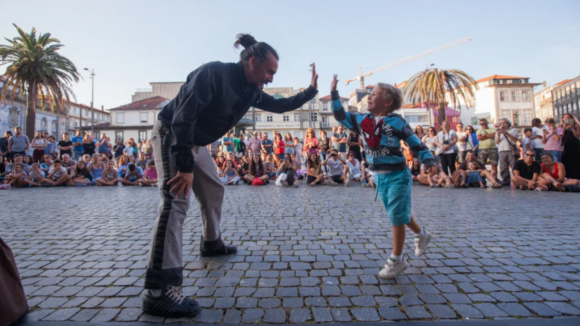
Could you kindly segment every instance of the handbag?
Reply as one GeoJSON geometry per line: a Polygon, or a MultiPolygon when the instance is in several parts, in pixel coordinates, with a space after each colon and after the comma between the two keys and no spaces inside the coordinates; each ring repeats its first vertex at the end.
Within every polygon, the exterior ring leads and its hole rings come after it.
{"type": "Polygon", "coordinates": [[[508,137],[504,135],[504,138],[507,140],[511,150],[512,154],[515,158],[516,160],[520,158],[520,151],[517,146],[510,141],[509,137],[508,137]]]}
{"type": "Polygon", "coordinates": [[[257,177],[253,179],[252,186],[260,186],[264,185],[264,181],[260,178],[257,177]]]}

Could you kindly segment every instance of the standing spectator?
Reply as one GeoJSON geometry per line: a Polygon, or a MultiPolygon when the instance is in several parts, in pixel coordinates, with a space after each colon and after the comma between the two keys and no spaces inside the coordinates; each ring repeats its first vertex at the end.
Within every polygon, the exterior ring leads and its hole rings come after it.
{"type": "Polygon", "coordinates": [[[108,138],[104,132],[101,137],[101,140],[97,142],[96,146],[98,149],[99,154],[104,154],[107,158],[111,158],[111,150],[112,146],[108,139],[108,138]]]}
{"type": "Polygon", "coordinates": [[[82,131],[80,129],[76,131],[76,136],[72,138],[73,148],[73,155],[72,159],[78,161],[80,160],[84,152],[83,146],[84,138],[82,134],[82,131]]]}
{"type": "Polygon", "coordinates": [[[284,159],[285,153],[285,143],[282,139],[282,138],[281,134],[277,133],[276,133],[274,137],[275,137],[274,145],[275,151],[276,156],[282,160],[284,159]]]}
{"type": "Polygon", "coordinates": [[[151,139],[147,139],[144,143],[142,149],[142,151],[149,155],[151,157],[153,157],[153,148],[151,143],[151,139]]]}
{"type": "Polygon", "coordinates": [[[8,143],[9,139],[12,135],[12,133],[10,130],[6,130],[3,138],[0,138],[0,157],[2,157],[5,161],[8,157],[8,143]]]}
{"type": "Polygon", "coordinates": [[[292,160],[294,163],[295,152],[295,148],[293,140],[293,138],[289,132],[285,135],[284,139],[285,149],[285,156],[289,156],[288,155],[292,156],[292,160]]]}
{"type": "Polygon", "coordinates": [[[538,179],[541,174],[541,170],[542,168],[539,163],[535,162],[535,151],[532,149],[527,149],[524,153],[524,159],[516,161],[513,167],[513,175],[511,179],[514,185],[521,190],[527,189],[532,190],[536,189],[538,186],[538,179]]]}
{"type": "Polygon", "coordinates": [[[443,173],[444,173],[450,176],[454,173],[456,169],[455,164],[457,156],[455,143],[456,145],[458,138],[456,133],[454,129],[450,129],[450,125],[448,121],[443,121],[441,124],[441,129],[437,136],[436,144],[440,149],[441,166],[443,173]]]}
{"type": "Polygon", "coordinates": [[[350,152],[354,153],[356,160],[362,163],[361,146],[363,145],[362,140],[359,135],[352,131],[351,130],[347,139],[347,142],[349,149],[350,152]]]}
{"type": "MultiPolygon", "coordinates": [[[[530,128],[525,128],[524,131],[524,136],[522,142],[522,153],[524,153],[524,154],[529,150],[534,151],[533,138],[533,130],[530,128]]],[[[525,158],[523,154],[522,157],[524,157],[525,158]]]]}
{"type": "Polygon", "coordinates": [[[540,185],[552,186],[559,191],[564,192],[566,191],[565,186],[578,186],[580,183],[580,181],[577,179],[566,178],[567,173],[565,167],[562,163],[554,161],[552,155],[549,153],[542,153],[542,172],[540,180],[540,185]]]}
{"type": "Polygon", "coordinates": [[[97,184],[96,180],[100,178],[102,178],[102,174],[106,165],[101,162],[101,158],[98,154],[94,154],[91,159],[91,163],[88,165],[87,170],[89,171],[92,176],[92,180],[94,184],[97,184]]]}
{"type": "Polygon", "coordinates": [[[234,141],[234,148],[237,157],[240,157],[246,153],[247,149],[246,144],[244,140],[244,136],[241,132],[236,140],[235,138],[234,141]],[[237,143],[236,141],[237,139],[237,143]]]}
{"type": "Polygon", "coordinates": [[[417,125],[414,130],[415,135],[420,139],[424,139],[422,138],[426,135],[422,126],[421,125],[417,125]]]}
{"type": "Polygon", "coordinates": [[[124,176],[120,181],[124,186],[142,186],[142,182],[141,184],[140,181],[143,177],[143,173],[141,169],[134,164],[130,163],[128,167],[124,176]]]}
{"type": "Polygon", "coordinates": [[[467,137],[466,144],[466,152],[472,150],[475,155],[476,157],[477,155],[479,146],[479,142],[477,138],[477,136],[472,126],[468,125],[465,129],[467,137]]]}
{"type": "Polygon", "coordinates": [[[224,137],[221,139],[222,143],[222,151],[225,152],[233,152],[234,150],[234,140],[231,136],[230,131],[227,131],[224,137]]]}
{"type": "Polygon", "coordinates": [[[24,187],[28,185],[26,181],[27,177],[27,173],[23,169],[23,163],[13,163],[13,168],[11,172],[5,177],[4,183],[0,189],[10,189],[12,186],[17,187],[24,187]]]}
{"type": "Polygon", "coordinates": [[[125,145],[123,144],[122,139],[118,138],[117,137],[115,146],[113,147],[114,155],[114,159],[117,164],[119,160],[124,154],[125,145]]]}
{"type": "Polygon", "coordinates": [[[137,159],[138,151],[137,144],[133,137],[128,139],[130,140],[128,142],[132,148],[132,155],[134,159],[137,159]]]}
{"type": "Polygon", "coordinates": [[[22,130],[21,127],[15,127],[15,135],[11,136],[8,141],[8,150],[11,160],[14,161],[14,157],[16,154],[25,155],[27,150],[30,148],[30,141],[27,136],[22,134],[22,130]]]}
{"type": "Polygon", "coordinates": [[[220,175],[220,179],[223,183],[225,185],[238,185],[240,178],[237,171],[234,166],[233,161],[229,160],[226,163],[222,173],[220,175]]]}
{"type": "MultiPolygon", "coordinates": [[[[320,134],[319,143],[319,150],[320,160],[322,161],[326,160],[330,151],[330,146],[331,146],[330,142],[330,138],[327,137],[327,135],[326,131],[322,130],[321,130],[319,136],[320,134]]],[[[324,166],[323,169],[325,168],[324,166]]]]}
{"type": "Polygon", "coordinates": [[[38,162],[41,160],[45,153],[45,149],[47,145],[47,140],[43,137],[42,132],[38,131],[37,131],[31,145],[34,150],[32,156],[33,162],[38,162]]]}
{"type": "MultiPolygon", "coordinates": [[[[318,156],[314,152],[307,157],[307,182],[312,186],[319,184],[326,185],[324,178],[324,174],[322,171],[322,164],[318,156]]],[[[331,157],[329,156],[327,159],[331,157]]]]}
{"type": "Polygon", "coordinates": [[[333,148],[330,155],[322,164],[328,168],[328,173],[326,177],[327,181],[330,186],[336,186],[340,183],[341,184],[346,181],[346,177],[343,172],[344,165],[347,163],[339,156],[339,151],[333,148]]]}
{"type": "Polygon", "coordinates": [[[133,153],[134,149],[133,148],[132,143],[130,140],[126,142],[124,149],[124,155],[128,156],[129,157],[133,157],[133,153]]]}
{"type": "Polygon", "coordinates": [[[154,160],[150,160],[147,164],[147,167],[144,173],[144,178],[140,180],[141,184],[148,186],[157,186],[157,179],[158,177],[156,168],[154,160]]]}
{"type": "Polygon", "coordinates": [[[262,143],[261,141],[262,152],[267,153],[265,154],[271,155],[273,151],[273,143],[272,141],[268,139],[268,137],[267,133],[264,133],[262,143]]]}
{"type": "Polygon", "coordinates": [[[502,182],[504,186],[510,186],[511,180],[510,169],[515,163],[518,158],[516,155],[520,151],[515,152],[514,145],[518,139],[519,134],[517,129],[512,127],[511,122],[506,118],[499,119],[500,128],[496,131],[495,142],[498,146],[502,182]]]}
{"type": "Polygon", "coordinates": [[[580,179],[580,123],[577,118],[567,113],[562,116],[562,123],[564,130],[564,137],[562,143],[563,147],[562,158],[562,163],[566,170],[566,178],[575,179],[580,179]]]}
{"type": "Polygon", "coordinates": [[[303,146],[300,142],[298,137],[294,137],[294,146],[296,154],[295,155],[295,161],[300,169],[302,168],[303,146]]]}
{"type": "Polygon", "coordinates": [[[341,125],[337,128],[337,132],[333,134],[332,141],[332,147],[337,150],[339,156],[342,160],[346,159],[347,141],[347,134],[345,133],[342,125],[341,125]]]}
{"type": "Polygon", "coordinates": [[[249,145],[248,150],[249,148],[248,156],[250,156],[256,153],[260,153],[261,145],[261,140],[258,136],[258,132],[256,131],[253,132],[253,138],[252,136],[249,140],[249,145]]]}
{"type": "Polygon", "coordinates": [[[533,126],[532,130],[533,134],[532,137],[534,150],[536,154],[535,158],[536,162],[541,162],[541,155],[545,150],[544,148],[545,146],[542,140],[543,138],[543,130],[548,130],[548,125],[542,124],[541,119],[535,117],[532,121],[532,126],[533,126]]]}
{"type": "Polygon", "coordinates": [[[305,157],[307,157],[312,153],[316,153],[314,154],[319,155],[319,143],[312,128],[308,128],[305,135],[304,145],[303,146],[305,153],[305,157]]]}
{"type": "Polygon", "coordinates": [[[62,140],[58,142],[58,147],[60,154],[59,156],[61,160],[65,154],[69,155],[69,157],[72,157],[72,153],[73,145],[72,141],[69,140],[69,135],[67,132],[63,132],[62,136],[62,140]]]}
{"type": "Polygon", "coordinates": [[[95,153],[96,145],[91,136],[89,135],[85,135],[85,136],[83,139],[83,144],[82,144],[84,155],[89,155],[89,157],[92,157],[95,153]]]}
{"type": "Polygon", "coordinates": [[[118,183],[118,176],[114,161],[111,160],[107,162],[106,168],[103,172],[101,176],[101,178],[96,179],[98,186],[116,186],[118,183]]]}
{"type": "Polygon", "coordinates": [[[43,173],[47,176],[50,169],[53,163],[52,156],[50,155],[45,155],[44,158],[44,162],[40,164],[40,168],[43,173]]]}
{"type": "Polygon", "coordinates": [[[434,153],[437,152],[437,148],[438,148],[436,143],[437,141],[437,133],[434,127],[429,127],[426,134],[423,138],[422,140],[428,148],[430,152],[434,153]]]}
{"type": "MultiPolygon", "coordinates": [[[[92,184],[93,178],[84,161],[79,161],[76,166],[68,184],[70,186],[86,186],[92,184]]],[[[89,141],[91,136],[87,135],[84,137],[89,137],[89,141]]]]}
{"type": "Polygon", "coordinates": [[[548,128],[542,130],[543,134],[542,141],[544,145],[544,150],[552,155],[555,162],[561,162],[562,143],[563,129],[557,126],[555,120],[549,117],[546,121],[548,128]]]}
{"type": "Polygon", "coordinates": [[[54,136],[49,136],[46,138],[47,142],[47,146],[45,149],[45,154],[47,154],[53,157],[53,158],[57,158],[57,150],[56,152],[57,144],[54,136]]]}
{"type": "Polygon", "coordinates": [[[479,156],[480,162],[485,166],[487,163],[488,158],[489,160],[493,176],[497,178],[497,168],[499,157],[498,150],[494,140],[495,138],[496,129],[488,127],[488,123],[487,119],[480,119],[479,121],[480,129],[478,129],[476,134],[479,142],[479,156]]]}
{"type": "Polygon", "coordinates": [[[249,165],[249,173],[246,175],[244,177],[247,183],[251,185],[255,178],[259,178],[265,183],[269,183],[268,179],[269,177],[265,172],[264,164],[260,156],[257,153],[252,155],[252,158],[249,165]]]}
{"type": "MultiPolygon", "coordinates": [[[[66,168],[62,166],[61,161],[57,159],[53,163],[53,165],[49,171],[47,178],[47,184],[54,186],[66,186],[66,184],[70,178],[66,168]]],[[[70,157],[67,158],[70,160],[70,157]]]]}
{"type": "Polygon", "coordinates": [[[462,123],[458,123],[456,126],[456,132],[458,139],[457,143],[458,153],[458,159],[459,163],[463,162],[465,159],[466,152],[468,144],[468,135],[466,131],[464,131],[463,127],[464,127],[462,123]]]}

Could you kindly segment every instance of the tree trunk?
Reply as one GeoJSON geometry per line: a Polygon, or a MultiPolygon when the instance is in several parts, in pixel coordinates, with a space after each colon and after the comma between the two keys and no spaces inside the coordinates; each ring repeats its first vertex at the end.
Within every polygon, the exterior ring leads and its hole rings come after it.
{"type": "Polygon", "coordinates": [[[438,120],[439,124],[439,128],[441,128],[441,126],[442,122],[446,120],[445,103],[440,103],[439,106],[438,110],[439,114],[438,120]]]}
{"type": "Polygon", "coordinates": [[[27,102],[26,128],[26,135],[32,140],[35,134],[36,113],[37,91],[34,80],[29,83],[27,102]]]}

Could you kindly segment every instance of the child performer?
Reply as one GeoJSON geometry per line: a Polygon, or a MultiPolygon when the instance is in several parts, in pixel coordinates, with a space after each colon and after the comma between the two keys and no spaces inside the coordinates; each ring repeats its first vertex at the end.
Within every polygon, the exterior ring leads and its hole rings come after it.
{"type": "Polygon", "coordinates": [[[429,150],[414,133],[407,122],[399,115],[393,112],[401,108],[403,96],[400,90],[389,84],[379,83],[373,90],[368,99],[368,108],[369,114],[362,114],[345,112],[336,89],[338,80],[335,74],[331,86],[331,105],[334,116],[339,123],[362,136],[365,152],[369,165],[369,169],[375,173],[374,178],[377,189],[377,193],[382,199],[392,225],[393,233],[393,247],[392,254],[379,274],[381,278],[390,279],[394,278],[408,268],[411,264],[402,256],[405,237],[405,226],[409,227],[415,234],[415,255],[420,256],[424,254],[431,239],[431,234],[420,227],[411,214],[412,177],[405,159],[400,147],[400,140],[404,140],[432,175],[436,172],[436,163],[429,150]]]}

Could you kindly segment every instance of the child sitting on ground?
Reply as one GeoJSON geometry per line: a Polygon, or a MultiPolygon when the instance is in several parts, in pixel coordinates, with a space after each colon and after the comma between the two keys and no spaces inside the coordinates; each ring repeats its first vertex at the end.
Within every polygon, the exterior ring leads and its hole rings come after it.
{"type": "Polygon", "coordinates": [[[107,161],[106,165],[106,169],[102,172],[101,178],[96,179],[98,186],[115,186],[119,183],[118,182],[117,170],[115,169],[115,165],[114,161],[110,160],[112,161],[107,161]]]}
{"type": "Polygon", "coordinates": [[[154,160],[150,160],[147,164],[147,168],[144,174],[145,178],[140,180],[141,185],[153,186],[157,186],[157,172],[154,160]]]}
{"type": "Polygon", "coordinates": [[[78,162],[75,168],[69,183],[70,186],[87,186],[91,184],[93,179],[93,177],[87,167],[86,161],[82,161],[78,162]]]}
{"type": "Polygon", "coordinates": [[[465,175],[461,174],[463,179],[461,184],[462,185],[460,186],[465,188],[469,186],[480,186],[480,188],[485,188],[480,172],[476,163],[471,161],[468,165],[469,171],[469,175],[465,179],[465,175]]]}
{"type": "Polygon", "coordinates": [[[44,173],[41,169],[41,165],[37,163],[33,163],[35,164],[32,164],[31,171],[29,172],[28,179],[23,180],[31,186],[29,187],[39,187],[44,181],[45,177],[44,173]]]}
{"type": "Polygon", "coordinates": [[[403,97],[402,91],[389,84],[378,83],[368,98],[368,114],[351,113],[344,110],[337,88],[338,79],[335,74],[331,86],[331,106],[335,119],[343,126],[362,136],[364,147],[370,170],[376,173],[374,177],[377,188],[377,194],[382,199],[392,225],[393,233],[393,247],[392,252],[384,267],[379,274],[379,278],[392,279],[407,269],[411,264],[402,256],[406,232],[405,227],[409,227],[415,234],[415,255],[420,257],[424,254],[431,239],[431,234],[421,227],[411,215],[412,178],[405,157],[401,151],[400,140],[403,140],[428,169],[430,174],[436,174],[435,160],[428,149],[414,133],[407,122],[399,115],[393,112],[401,108],[403,97]]]}
{"type": "Polygon", "coordinates": [[[141,170],[135,164],[131,163],[128,166],[128,168],[124,178],[120,180],[121,183],[126,186],[138,186],[140,182],[138,181],[143,178],[143,177],[142,173],[138,170],[141,170]]]}

